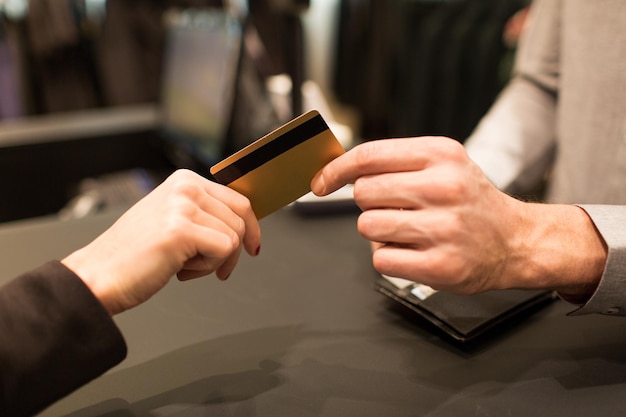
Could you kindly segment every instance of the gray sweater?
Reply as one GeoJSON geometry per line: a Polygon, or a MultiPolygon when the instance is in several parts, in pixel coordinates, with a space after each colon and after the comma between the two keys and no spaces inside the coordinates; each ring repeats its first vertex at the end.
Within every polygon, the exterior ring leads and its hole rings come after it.
{"type": "Polygon", "coordinates": [[[508,193],[526,193],[543,178],[548,178],[546,198],[549,202],[577,204],[587,211],[609,247],[609,256],[603,277],[595,294],[576,314],[597,313],[626,315],[626,2],[622,0],[535,0],[531,9],[530,24],[520,44],[513,79],[466,143],[468,152],[494,184],[508,193]]]}

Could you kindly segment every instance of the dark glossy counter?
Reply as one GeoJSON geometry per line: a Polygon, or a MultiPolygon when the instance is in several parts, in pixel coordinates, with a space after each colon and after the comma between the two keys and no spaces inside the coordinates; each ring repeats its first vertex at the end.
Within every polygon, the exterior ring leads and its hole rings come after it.
{"type": "MultiPolygon", "coordinates": [[[[99,417],[250,416],[605,416],[626,414],[626,320],[601,316],[566,317],[569,306],[559,300],[491,340],[467,350],[455,347],[398,314],[384,297],[371,288],[376,272],[371,268],[368,244],[357,235],[355,215],[302,217],[286,209],[262,220],[263,240],[261,254],[257,259],[245,255],[227,283],[209,277],[186,283],[175,281],[145,304],[116,318],[127,339],[130,357],[118,367],[48,409],[43,416],[99,417]]],[[[59,257],[92,238],[115,218],[115,213],[66,223],[42,219],[7,224],[0,229],[0,251],[3,257],[1,276],[6,278],[53,257],[59,257]]]]}

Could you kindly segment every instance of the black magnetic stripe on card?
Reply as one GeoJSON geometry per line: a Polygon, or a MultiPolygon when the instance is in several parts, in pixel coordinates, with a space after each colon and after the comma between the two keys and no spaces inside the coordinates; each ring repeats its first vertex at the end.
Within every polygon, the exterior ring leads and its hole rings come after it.
{"type": "Polygon", "coordinates": [[[329,129],[321,115],[318,115],[313,118],[290,130],[219,171],[212,175],[218,183],[227,185],[264,164],[270,160],[315,136],[329,129]]]}

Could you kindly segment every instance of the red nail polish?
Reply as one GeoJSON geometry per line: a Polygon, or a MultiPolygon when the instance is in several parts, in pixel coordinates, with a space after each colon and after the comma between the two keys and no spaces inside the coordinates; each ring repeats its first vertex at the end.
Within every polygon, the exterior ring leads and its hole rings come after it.
{"type": "Polygon", "coordinates": [[[260,252],[260,245],[256,248],[255,255],[256,256],[258,256],[260,252]]]}

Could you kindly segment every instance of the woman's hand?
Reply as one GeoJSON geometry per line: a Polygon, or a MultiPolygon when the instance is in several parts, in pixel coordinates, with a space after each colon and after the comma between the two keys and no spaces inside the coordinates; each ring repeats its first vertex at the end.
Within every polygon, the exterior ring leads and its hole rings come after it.
{"type": "Polygon", "coordinates": [[[210,181],[190,171],[179,169],[154,190],[126,212],[107,230],[91,243],[62,260],[63,264],[80,276],[112,316],[142,303],[162,288],[175,273],[180,280],[188,280],[215,272],[218,278],[226,279],[234,269],[243,247],[251,255],[258,254],[260,246],[260,227],[247,198],[226,187],[210,181]]]}

